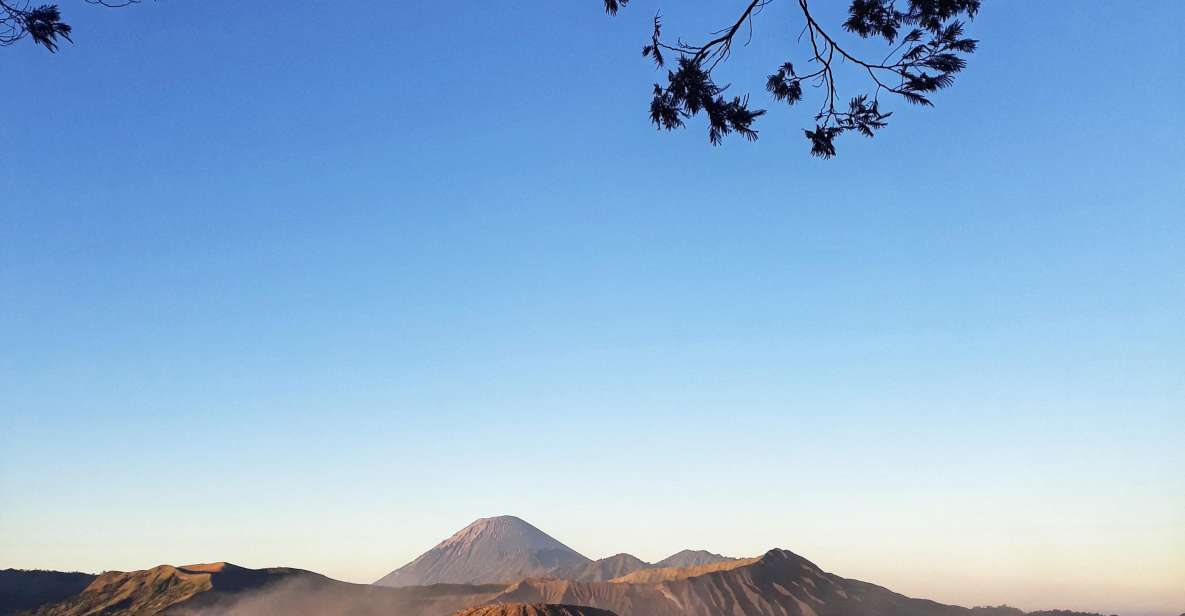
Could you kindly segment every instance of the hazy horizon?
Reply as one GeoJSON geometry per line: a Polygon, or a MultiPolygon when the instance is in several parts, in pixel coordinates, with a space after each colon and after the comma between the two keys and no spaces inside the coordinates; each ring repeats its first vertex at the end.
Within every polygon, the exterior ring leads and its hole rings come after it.
{"type": "MultiPolygon", "coordinates": [[[[1041,556],[1026,552],[1008,558],[995,549],[1000,537],[968,541],[961,552],[944,554],[941,548],[914,549],[881,534],[873,535],[879,544],[854,551],[856,541],[849,540],[837,546],[827,546],[818,540],[802,540],[810,549],[779,543],[753,549],[761,540],[754,538],[738,543],[736,551],[709,544],[718,533],[737,534],[736,527],[728,524],[695,528],[687,519],[676,525],[693,538],[680,543],[664,522],[662,529],[619,522],[599,529],[614,538],[609,542],[581,538],[579,525],[572,529],[573,511],[554,524],[570,529],[559,533],[518,512],[490,512],[444,529],[444,523],[424,524],[423,536],[387,537],[388,541],[411,547],[385,564],[372,547],[362,544],[353,546],[359,558],[373,568],[331,569],[319,568],[279,556],[282,550],[272,550],[273,557],[258,558],[240,550],[241,558],[212,557],[219,549],[160,550],[176,557],[141,560],[124,559],[119,566],[93,567],[86,572],[147,569],[160,564],[181,565],[223,561],[252,568],[287,566],[308,569],[342,580],[366,585],[406,563],[479,518],[514,514],[589,558],[598,559],[624,552],[654,563],[683,549],[702,549],[735,557],[758,556],[772,548],[788,549],[808,559],[829,572],[874,583],[911,596],[970,607],[1004,604],[1030,611],[1056,609],[1118,613],[1124,616],[1178,616],[1171,594],[1169,602],[1149,601],[1131,610],[1108,607],[1132,602],[1108,597],[1109,588],[1086,593],[1037,579],[1024,579],[1040,573],[1048,560],[1069,556],[1051,545],[1041,556]],[[970,557],[981,561],[989,557],[1004,575],[971,581],[956,567],[970,557]],[[624,543],[634,534],[647,549],[633,549],[624,543]],[[665,538],[667,543],[653,541],[656,534],[665,538]],[[920,586],[916,580],[924,574],[926,583],[920,586]],[[438,525],[441,531],[429,530],[438,525]]],[[[1173,584],[1172,561],[1164,562],[1169,575],[1149,580],[1136,580],[1130,590],[1139,594],[1141,581],[1148,587],[1173,584]]],[[[39,567],[62,571],[79,569],[47,562],[39,567]]],[[[318,547],[314,540],[298,547],[306,551],[318,547]]],[[[1144,567],[1156,567],[1159,563],[1143,563],[1144,567]]],[[[345,553],[340,547],[330,553],[345,553]]],[[[0,567],[14,566],[0,561],[0,567]]],[[[881,533],[890,529],[870,529],[881,533]]]]}
{"type": "MultiPolygon", "coordinates": [[[[147,2],[121,10],[69,5],[75,42],[52,54],[30,44],[2,48],[8,165],[0,166],[0,480],[0,566],[93,571],[212,561],[300,567],[352,582],[372,582],[481,516],[515,514],[592,559],[625,551],[651,562],[688,547],[739,556],[785,547],[831,572],[944,603],[1169,616],[1185,613],[1185,164],[1181,35],[1185,3],[1035,3],[1025,9],[991,0],[968,29],[982,43],[956,84],[925,110],[892,102],[893,122],[874,139],[846,137],[835,160],[810,159],[802,134],[811,110],[778,109],[761,118],[761,139],[708,146],[701,121],[682,132],[656,133],[646,117],[655,70],[640,54],[657,6],[638,1],[611,19],[597,0],[552,5],[377,3],[357,12],[269,0],[251,6],[267,19],[231,18],[224,3],[147,2]]],[[[760,79],[789,44],[773,36],[796,7],[772,4],[721,75],[773,110],[760,79]]],[[[661,3],[670,32],[710,32],[733,7],[702,0],[661,3]]],[[[820,20],[842,23],[844,3],[819,3],[820,20]]]]}

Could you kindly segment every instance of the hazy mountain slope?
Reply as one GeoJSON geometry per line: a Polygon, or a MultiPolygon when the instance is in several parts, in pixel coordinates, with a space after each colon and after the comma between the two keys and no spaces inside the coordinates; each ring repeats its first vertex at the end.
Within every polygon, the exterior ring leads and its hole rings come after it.
{"type": "Polygon", "coordinates": [[[537,602],[584,605],[610,610],[622,616],[679,616],[683,614],[678,605],[670,600],[657,585],[633,585],[604,582],[584,582],[568,580],[536,580],[520,581],[507,587],[505,591],[494,598],[494,602],[537,602]]]}
{"type": "Polygon", "coordinates": [[[604,581],[619,577],[653,566],[629,554],[624,553],[591,562],[584,568],[564,576],[570,579],[585,581],[604,581]]]}
{"type": "Polygon", "coordinates": [[[510,587],[496,601],[561,603],[587,605],[610,610],[623,616],[971,616],[969,609],[905,597],[871,584],[842,578],[824,572],[805,559],[785,550],[772,550],[765,555],[746,564],[702,574],[652,583],[580,582],[561,580],[525,580],[510,587]]]}
{"type": "Polygon", "coordinates": [[[653,583],[694,577],[717,571],[727,570],[754,563],[759,559],[745,559],[729,560],[687,567],[647,568],[610,580],[616,583],[653,583]]]}
{"type": "Polygon", "coordinates": [[[398,588],[341,582],[320,576],[294,576],[269,585],[237,594],[211,592],[202,594],[169,609],[166,616],[445,616],[458,610],[485,603],[504,590],[506,585],[452,585],[444,584],[398,588]]]}
{"type": "Polygon", "coordinates": [[[457,584],[510,582],[527,578],[555,578],[585,581],[605,581],[650,568],[697,567],[736,560],[703,550],[683,550],[653,565],[628,554],[619,554],[595,561],[590,560],[521,519],[509,515],[479,519],[409,563],[376,581],[377,585],[393,587],[447,583],[457,584]]]}
{"type": "Polygon", "coordinates": [[[313,573],[297,569],[280,568],[253,570],[222,563],[178,567],[163,565],[146,570],[127,572],[106,572],[96,577],[80,593],[54,604],[44,606],[30,613],[39,616],[146,616],[166,613],[178,606],[201,596],[231,596],[258,590],[281,581],[297,577],[328,579],[313,573]]]}
{"type": "Polygon", "coordinates": [[[590,607],[541,604],[506,604],[504,605],[490,605],[471,608],[458,612],[453,616],[617,616],[610,612],[590,607]]]}
{"type": "Polygon", "coordinates": [[[508,582],[529,577],[565,577],[584,570],[592,561],[522,520],[512,516],[500,516],[476,521],[409,563],[378,580],[375,585],[397,587],[443,583],[466,584],[500,582],[508,582]]]}
{"type": "Polygon", "coordinates": [[[45,604],[57,602],[79,593],[97,577],[93,574],[55,571],[6,569],[0,571],[0,616],[6,616],[20,611],[29,610],[45,604]]]}
{"type": "Polygon", "coordinates": [[[704,550],[695,550],[685,549],[651,565],[656,568],[686,568],[712,564],[735,560],[734,558],[724,556],[704,550]]]}
{"type": "Polygon", "coordinates": [[[505,585],[437,585],[428,587],[390,588],[336,581],[315,573],[292,568],[248,569],[222,563],[179,567],[163,565],[148,570],[128,572],[109,572],[97,577],[77,595],[27,613],[36,616],[209,616],[377,616],[404,615],[443,616],[464,608],[482,604],[505,590],[505,585]]]}

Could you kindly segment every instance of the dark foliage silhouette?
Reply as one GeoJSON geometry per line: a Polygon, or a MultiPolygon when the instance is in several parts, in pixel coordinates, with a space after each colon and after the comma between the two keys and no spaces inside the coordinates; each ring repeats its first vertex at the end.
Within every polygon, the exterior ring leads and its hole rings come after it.
{"type": "MultiPolygon", "coordinates": [[[[71,36],[72,30],[70,25],[62,21],[62,15],[57,4],[43,4],[37,5],[27,0],[0,0],[0,46],[8,46],[28,37],[34,44],[43,46],[52,53],[57,51],[60,41],[72,42],[71,36]]],[[[109,7],[120,7],[136,4],[140,0],[82,0],[88,4],[109,7]]]]}
{"type": "MultiPolygon", "coordinates": [[[[764,81],[772,100],[792,107],[804,101],[809,87],[820,92],[821,103],[814,117],[814,128],[803,129],[812,155],[826,159],[836,156],[836,137],[852,131],[871,138],[886,125],[892,112],[882,110],[880,97],[884,92],[914,105],[931,106],[933,94],[954,84],[955,76],[967,66],[966,57],[975,52],[978,41],[964,36],[964,20],[975,19],[982,0],[851,0],[842,29],[861,39],[883,39],[889,50],[882,60],[868,59],[851,52],[814,18],[807,0],[745,0],[739,17],[702,44],[664,37],[661,14],[655,16],[650,39],[641,52],[659,67],[668,67],[665,84],[654,83],[649,118],[660,129],[671,130],[684,127],[688,119],[702,114],[706,119],[708,141],[718,146],[728,134],[736,133],[751,141],[759,137],[754,122],[767,111],[750,107],[749,95],[726,96],[727,85],[717,84],[712,73],[729,58],[738,35],[745,30],[751,38],[753,22],[767,6],[778,2],[797,3],[803,22],[797,38],[804,50],[805,62],[782,61],[764,81]],[[870,90],[842,100],[835,69],[839,63],[855,67],[865,76],[870,90]]],[[[34,4],[35,0],[0,0],[0,47],[26,39],[56,53],[62,40],[71,42],[72,29],[56,4],[34,4]]],[[[137,4],[140,0],[81,0],[88,4],[117,8],[137,4]]],[[[602,0],[608,14],[618,14],[631,0],[602,0]]]]}
{"type": "MultiPolygon", "coordinates": [[[[835,138],[851,131],[871,138],[886,125],[891,112],[881,110],[880,95],[886,93],[913,105],[932,106],[931,95],[954,84],[955,75],[966,67],[966,57],[976,51],[977,41],[964,36],[964,21],[976,17],[982,0],[851,0],[842,29],[862,39],[882,38],[889,50],[882,60],[865,59],[849,51],[815,19],[806,0],[780,0],[797,4],[802,16],[802,29],[797,38],[805,49],[806,63],[783,62],[768,76],[765,87],[774,100],[792,107],[804,100],[805,85],[821,92],[821,104],[814,116],[815,128],[803,130],[812,155],[826,159],[836,155],[835,138]],[[869,92],[857,94],[842,104],[834,66],[842,63],[854,66],[867,77],[869,92]]],[[[659,67],[668,67],[665,85],[654,84],[650,120],[660,129],[682,128],[687,120],[702,113],[707,119],[709,142],[718,146],[726,135],[736,133],[752,141],[758,137],[753,122],[766,111],[750,108],[748,95],[725,97],[726,86],[718,85],[712,73],[730,56],[736,36],[744,30],[751,36],[753,23],[762,10],[779,0],[747,0],[737,21],[712,33],[712,39],[696,44],[677,37],[673,42],[664,37],[661,14],[655,16],[651,38],[641,51],[659,67]]],[[[629,4],[629,0],[603,0],[606,12],[613,15],[629,4]]]]}

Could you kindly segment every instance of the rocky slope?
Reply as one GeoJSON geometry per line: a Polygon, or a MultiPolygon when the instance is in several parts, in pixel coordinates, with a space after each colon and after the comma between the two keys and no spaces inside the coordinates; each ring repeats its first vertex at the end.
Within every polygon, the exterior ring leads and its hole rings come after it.
{"type": "Polygon", "coordinates": [[[485,603],[505,590],[505,585],[431,586],[427,587],[391,588],[341,582],[304,570],[287,568],[249,569],[223,563],[179,567],[163,565],[146,570],[127,572],[108,572],[94,578],[88,586],[76,595],[32,611],[14,612],[26,616],[328,616],[443,616],[461,609],[485,603]]]}
{"type": "Polygon", "coordinates": [[[127,572],[107,572],[95,577],[80,593],[56,603],[43,606],[28,613],[37,616],[147,616],[167,613],[175,607],[200,597],[206,598],[238,595],[265,588],[272,584],[298,577],[329,579],[307,571],[283,568],[252,570],[224,563],[178,566],[162,565],[146,570],[127,572]]]}
{"type": "Polygon", "coordinates": [[[79,594],[60,603],[40,608],[33,613],[39,616],[88,616],[94,614],[126,616],[158,614],[173,605],[212,588],[212,574],[208,572],[190,572],[180,568],[163,565],[148,570],[129,572],[108,572],[98,576],[79,594]]]}
{"type": "Polygon", "coordinates": [[[509,587],[494,601],[539,602],[587,605],[610,610],[623,616],[971,616],[971,611],[965,608],[905,597],[875,585],[843,578],[824,572],[805,559],[785,550],[772,550],[761,557],[735,566],[702,573],[696,568],[678,570],[688,577],[673,576],[656,582],[581,582],[561,580],[525,580],[509,587]]]}
{"type": "Polygon", "coordinates": [[[454,616],[617,616],[610,612],[594,608],[575,606],[540,604],[507,604],[503,605],[490,605],[471,608],[457,612],[454,616]]]}

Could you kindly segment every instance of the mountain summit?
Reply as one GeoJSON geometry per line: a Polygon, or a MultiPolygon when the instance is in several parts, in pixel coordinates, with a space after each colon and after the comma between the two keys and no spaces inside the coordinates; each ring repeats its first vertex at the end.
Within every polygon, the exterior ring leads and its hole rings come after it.
{"type": "Polygon", "coordinates": [[[737,560],[737,559],[720,555],[704,550],[693,550],[685,549],[654,564],[653,567],[660,568],[687,568],[726,562],[737,560]]]}
{"type": "Polygon", "coordinates": [[[564,577],[589,566],[590,560],[523,520],[512,515],[479,519],[404,566],[381,578],[374,584],[392,587],[416,586],[443,583],[470,584],[506,582],[532,577],[564,577]]]}

